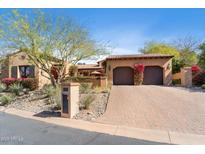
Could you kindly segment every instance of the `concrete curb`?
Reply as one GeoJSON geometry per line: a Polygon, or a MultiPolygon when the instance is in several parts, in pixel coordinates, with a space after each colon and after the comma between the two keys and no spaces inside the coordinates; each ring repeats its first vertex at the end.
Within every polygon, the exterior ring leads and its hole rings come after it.
{"type": "Polygon", "coordinates": [[[3,112],[14,115],[22,117],[40,121],[52,124],[61,125],[59,126],[69,127],[73,128],[102,133],[119,136],[128,137],[138,139],[146,140],[164,143],[175,144],[205,144],[205,135],[187,134],[182,133],[174,132],[159,130],[155,130],[143,129],[131,127],[112,125],[97,123],[79,120],[69,119],[58,117],[46,117],[46,118],[34,116],[34,113],[26,111],[18,110],[13,108],[9,108],[2,111],[3,112]]]}

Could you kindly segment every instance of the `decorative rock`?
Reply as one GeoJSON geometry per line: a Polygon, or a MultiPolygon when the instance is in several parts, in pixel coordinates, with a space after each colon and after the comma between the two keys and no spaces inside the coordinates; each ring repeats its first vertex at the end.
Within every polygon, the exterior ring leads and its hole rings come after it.
{"type": "MultiPolygon", "coordinates": [[[[74,119],[79,119],[89,121],[93,121],[97,119],[99,117],[105,112],[106,108],[109,95],[108,93],[100,93],[98,94],[91,94],[93,95],[95,95],[95,99],[90,105],[90,106],[89,110],[85,110],[83,109],[84,105],[82,101],[80,101],[80,105],[79,103],[80,108],[80,112],[76,115],[75,115],[74,119]]],[[[81,94],[80,96],[80,100],[81,100],[88,95],[90,95],[90,94],[81,94]]]]}
{"type": "Polygon", "coordinates": [[[56,104],[52,104],[48,103],[48,98],[45,98],[44,92],[43,94],[40,90],[36,90],[38,91],[29,91],[28,94],[25,94],[21,96],[16,97],[7,107],[18,108],[16,109],[24,110],[37,113],[45,111],[51,111],[56,110],[53,108],[57,105],[56,104]]]}

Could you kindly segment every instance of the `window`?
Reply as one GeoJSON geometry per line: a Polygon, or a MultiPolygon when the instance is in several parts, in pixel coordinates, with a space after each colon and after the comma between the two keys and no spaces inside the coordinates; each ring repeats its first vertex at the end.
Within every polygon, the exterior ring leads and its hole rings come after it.
{"type": "Polygon", "coordinates": [[[35,66],[31,65],[30,66],[28,65],[26,66],[19,66],[20,77],[23,78],[34,78],[35,76],[35,66]]]}
{"type": "Polygon", "coordinates": [[[11,69],[11,77],[13,78],[17,78],[17,66],[12,66],[11,69]]]}

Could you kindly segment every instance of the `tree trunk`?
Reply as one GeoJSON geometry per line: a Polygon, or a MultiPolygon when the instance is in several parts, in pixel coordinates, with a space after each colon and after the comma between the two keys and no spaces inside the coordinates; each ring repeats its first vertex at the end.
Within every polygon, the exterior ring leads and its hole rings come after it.
{"type": "Polygon", "coordinates": [[[56,80],[52,74],[50,74],[51,83],[53,87],[57,87],[57,83],[56,80]]]}

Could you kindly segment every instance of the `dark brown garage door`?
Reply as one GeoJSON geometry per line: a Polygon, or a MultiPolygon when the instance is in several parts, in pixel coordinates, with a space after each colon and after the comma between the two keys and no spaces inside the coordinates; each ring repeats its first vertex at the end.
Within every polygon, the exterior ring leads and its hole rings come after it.
{"type": "Polygon", "coordinates": [[[132,68],[128,67],[118,67],[114,69],[113,72],[113,84],[116,85],[134,85],[134,70],[132,68]]]}
{"type": "Polygon", "coordinates": [[[162,85],[163,83],[163,69],[161,67],[155,66],[146,66],[144,72],[144,79],[143,84],[146,85],[162,85]]]}

